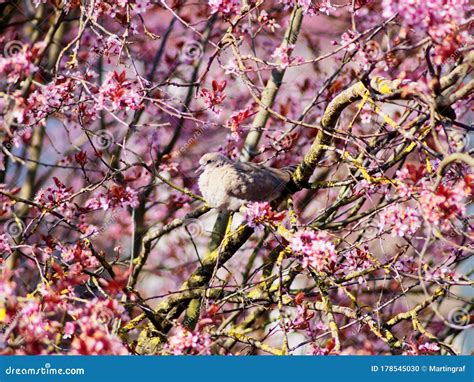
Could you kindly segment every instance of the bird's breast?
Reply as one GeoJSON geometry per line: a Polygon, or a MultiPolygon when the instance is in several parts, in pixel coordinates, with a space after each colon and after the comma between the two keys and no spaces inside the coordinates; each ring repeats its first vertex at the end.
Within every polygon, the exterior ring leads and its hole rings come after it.
{"type": "Polygon", "coordinates": [[[227,200],[226,196],[225,187],[223,176],[220,171],[213,170],[215,171],[206,171],[199,177],[198,184],[200,190],[203,196],[206,201],[211,207],[220,209],[224,208],[225,210],[227,200]]]}

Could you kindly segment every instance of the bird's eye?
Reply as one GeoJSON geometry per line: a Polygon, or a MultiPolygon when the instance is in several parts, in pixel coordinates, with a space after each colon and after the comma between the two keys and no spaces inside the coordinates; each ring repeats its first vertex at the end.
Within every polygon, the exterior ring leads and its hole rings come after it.
{"type": "Polygon", "coordinates": [[[211,162],[211,160],[208,160],[206,164],[210,164],[211,162]]]}

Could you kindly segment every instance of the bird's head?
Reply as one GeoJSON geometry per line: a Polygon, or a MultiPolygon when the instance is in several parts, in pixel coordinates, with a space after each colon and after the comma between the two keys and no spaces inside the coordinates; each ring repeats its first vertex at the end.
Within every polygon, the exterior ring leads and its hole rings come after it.
{"type": "Polygon", "coordinates": [[[228,158],[221,154],[216,152],[212,152],[214,153],[208,153],[202,156],[199,161],[199,168],[195,171],[199,173],[204,171],[207,169],[219,167],[230,162],[228,158]]]}

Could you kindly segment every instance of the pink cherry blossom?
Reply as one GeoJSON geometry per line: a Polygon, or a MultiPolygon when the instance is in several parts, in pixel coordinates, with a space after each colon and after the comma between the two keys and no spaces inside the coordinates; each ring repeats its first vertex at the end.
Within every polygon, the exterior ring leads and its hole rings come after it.
{"type": "Polygon", "coordinates": [[[0,253],[5,254],[3,255],[8,255],[12,253],[12,249],[10,244],[9,239],[6,234],[1,234],[0,237],[0,253]]]}
{"type": "Polygon", "coordinates": [[[301,57],[292,57],[293,52],[295,47],[294,45],[289,45],[287,46],[281,46],[275,49],[274,53],[272,54],[272,58],[278,61],[278,65],[280,68],[285,69],[292,65],[297,64],[304,62],[304,59],[301,57]]]}
{"type": "Polygon", "coordinates": [[[86,203],[86,207],[92,209],[102,209],[105,211],[112,209],[127,207],[127,206],[136,207],[138,204],[138,196],[137,192],[129,187],[114,186],[106,193],[101,193],[96,197],[90,200],[86,203]]]}
{"type": "Polygon", "coordinates": [[[140,95],[133,89],[133,85],[131,81],[126,80],[126,73],[124,72],[118,73],[114,71],[109,73],[105,81],[104,85],[100,88],[98,100],[99,104],[99,108],[109,108],[113,111],[118,110],[136,110],[140,108],[141,100],[140,95]]]}
{"type": "Polygon", "coordinates": [[[165,348],[168,352],[174,355],[184,355],[188,354],[203,355],[207,355],[211,354],[210,349],[212,342],[211,337],[206,332],[193,332],[182,326],[178,326],[174,335],[170,337],[165,348]]]}
{"type": "Polygon", "coordinates": [[[285,212],[274,212],[268,202],[256,202],[248,205],[245,210],[245,219],[251,227],[258,228],[263,228],[267,224],[273,227],[281,222],[285,217],[285,212]]]}
{"type": "Polygon", "coordinates": [[[463,32],[459,33],[459,25],[467,20],[466,12],[469,2],[466,0],[435,0],[427,2],[416,0],[406,2],[402,2],[394,0],[382,0],[383,17],[389,17],[398,12],[399,16],[403,19],[407,26],[411,27],[420,32],[426,32],[432,39],[436,46],[436,57],[435,59],[438,64],[444,63],[449,57],[453,53],[462,46],[463,42],[468,38],[467,33],[463,32]]]}
{"type": "Polygon", "coordinates": [[[237,12],[239,8],[240,2],[239,0],[209,0],[208,3],[212,13],[222,12],[224,15],[228,15],[237,12]]]}
{"type": "MultiPolygon", "coordinates": [[[[472,6],[468,0],[348,1],[320,0],[213,0],[197,2],[135,0],[38,0],[16,3],[0,20],[0,355],[220,355],[309,354],[422,355],[466,352],[464,322],[470,296],[467,292],[474,235],[471,206],[474,198],[474,176],[469,139],[472,134],[472,6]],[[249,200],[232,214],[210,208],[199,186],[199,162],[204,153],[221,152],[233,160],[295,170],[283,201],[249,200]],[[462,315],[448,312],[455,305],[462,315]]],[[[224,189],[227,182],[216,180],[214,186],[228,195],[239,191],[224,189]]]]}
{"type": "Polygon", "coordinates": [[[216,108],[216,106],[221,104],[225,100],[226,96],[224,92],[227,84],[226,81],[218,82],[214,79],[212,82],[212,90],[205,88],[201,90],[200,94],[203,99],[205,105],[210,109],[219,117],[221,109],[216,108]]]}
{"type": "Polygon", "coordinates": [[[396,236],[403,237],[407,235],[413,235],[422,226],[422,219],[418,211],[410,207],[404,206],[398,205],[393,205],[384,210],[380,215],[379,225],[379,229],[390,228],[392,232],[392,236],[396,236]]]}
{"type": "Polygon", "coordinates": [[[337,261],[337,253],[334,245],[328,235],[324,232],[305,229],[296,232],[291,241],[291,248],[298,256],[299,260],[304,268],[312,267],[320,271],[324,270],[327,266],[331,265],[337,261]]]}

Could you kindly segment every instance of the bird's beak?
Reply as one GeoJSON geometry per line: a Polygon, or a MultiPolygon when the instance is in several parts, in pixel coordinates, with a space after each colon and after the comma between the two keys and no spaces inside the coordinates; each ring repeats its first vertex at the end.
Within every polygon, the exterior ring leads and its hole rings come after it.
{"type": "Polygon", "coordinates": [[[195,173],[199,175],[203,172],[204,172],[204,167],[205,166],[201,165],[195,170],[195,173]]]}

